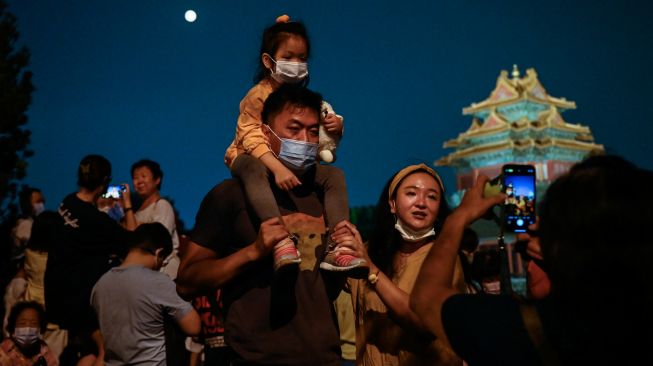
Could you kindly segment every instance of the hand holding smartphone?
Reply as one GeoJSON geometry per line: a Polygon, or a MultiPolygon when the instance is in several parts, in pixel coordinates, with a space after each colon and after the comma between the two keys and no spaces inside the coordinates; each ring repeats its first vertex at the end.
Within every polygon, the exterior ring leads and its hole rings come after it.
{"type": "Polygon", "coordinates": [[[531,165],[527,165],[507,164],[502,167],[502,181],[503,191],[506,195],[503,210],[503,217],[504,229],[513,232],[526,232],[529,226],[536,222],[536,178],[535,167],[531,165]]]}
{"type": "Polygon", "coordinates": [[[120,199],[122,197],[122,193],[126,189],[124,185],[110,185],[107,187],[107,191],[101,196],[104,198],[120,199]]]}
{"type": "Polygon", "coordinates": [[[536,174],[535,167],[531,165],[507,164],[502,167],[502,174],[488,182],[484,189],[484,197],[492,197],[502,193],[507,196],[502,208],[502,223],[505,230],[518,233],[527,231],[529,225],[535,223],[536,217],[536,174]]]}

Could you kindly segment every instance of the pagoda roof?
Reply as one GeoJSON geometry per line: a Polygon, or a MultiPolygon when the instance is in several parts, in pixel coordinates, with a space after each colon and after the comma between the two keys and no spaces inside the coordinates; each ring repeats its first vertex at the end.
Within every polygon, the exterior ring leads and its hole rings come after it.
{"type": "Polygon", "coordinates": [[[577,134],[577,139],[590,142],[593,141],[590,129],[586,126],[579,124],[574,124],[566,122],[562,117],[557,107],[553,105],[547,110],[541,113],[535,121],[529,121],[526,117],[512,123],[507,122],[496,110],[492,109],[488,117],[483,122],[476,118],[473,119],[471,124],[467,131],[459,134],[457,138],[451,139],[442,144],[444,148],[455,148],[463,144],[466,139],[494,134],[505,131],[514,130],[521,130],[529,128],[536,130],[541,130],[547,128],[554,128],[560,130],[572,132],[577,134]]]}
{"type": "Polygon", "coordinates": [[[518,140],[514,140],[507,138],[498,142],[488,144],[472,146],[468,148],[455,151],[446,156],[435,161],[435,166],[450,166],[455,165],[456,161],[463,160],[469,157],[505,150],[523,150],[535,148],[535,149],[542,150],[552,147],[560,147],[566,149],[575,150],[589,153],[597,150],[604,151],[603,145],[590,142],[576,140],[552,138],[540,139],[535,139],[529,138],[518,140]]]}
{"type": "Polygon", "coordinates": [[[487,99],[477,103],[473,103],[469,106],[463,109],[463,115],[473,115],[479,112],[490,110],[502,106],[512,104],[519,101],[531,101],[536,103],[552,105],[562,110],[575,109],[577,105],[572,101],[568,101],[564,98],[558,98],[550,96],[540,82],[538,78],[537,73],[533,68],[527,69],[525,77],[520,77],[519,72],[516,65],[513,67],[512,78],[509,79],[507,70],[502,70],[497,80],[495,88],[487,99]]]}

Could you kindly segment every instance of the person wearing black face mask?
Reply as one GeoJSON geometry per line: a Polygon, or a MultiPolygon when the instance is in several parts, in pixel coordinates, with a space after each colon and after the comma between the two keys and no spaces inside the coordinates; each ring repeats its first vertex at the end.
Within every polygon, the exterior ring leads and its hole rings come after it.
{"type": "Polygon", "coordinates": [[[36,366],[40,365],[55,366],[59,365],[58,361],[55,356],[51,353],[47,345],[42,339],[42,330],[46,328],[45,313],[41,305],[36,302],[18,302],[11,310],[8,321],[7,330],[11,335],[0,344],[0,365],[7,366],[36,366]]]}

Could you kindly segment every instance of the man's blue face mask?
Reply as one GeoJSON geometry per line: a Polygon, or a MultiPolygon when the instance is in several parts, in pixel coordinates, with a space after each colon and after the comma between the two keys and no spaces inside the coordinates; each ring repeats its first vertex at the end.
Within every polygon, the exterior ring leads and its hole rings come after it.
{"type": "Polygon", "coordinates": [[[317,143],[306,142],[284,138],[280,138],[268,125],[265,125],[269,130],[280,142],[280,150],[277,156],[279,159],[289,165],[293,169],[301,171],[304,171],[316,164],[316,160],[318,147],[317,143]]]}

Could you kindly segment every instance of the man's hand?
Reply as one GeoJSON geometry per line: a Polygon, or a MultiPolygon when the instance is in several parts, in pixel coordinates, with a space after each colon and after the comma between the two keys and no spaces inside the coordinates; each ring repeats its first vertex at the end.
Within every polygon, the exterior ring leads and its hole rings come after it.
{"type": "Polygon", "coordinates": [[[322,122],[327,132],[342,135],[343,129],[343,118],[335,114],[329,113],[324,118],[322,122]]]}
{"type": "Polygon", "coordinates": [[[273,171],[274,176],[276,185],[281,189],[285,191],[289,191],[295,187],[301,185],[301,181],[297,177],[296,175],[285,166],[281,165],[277,170],[278,171],[273,171]]]}
{"type": "Polygon", "coordinates": [[[483,193],[485,185],[488,181],[488,177],[484,175],[480,175],[477,179],[476,184],[465,193],[461,203],[454,212],[454,214],[463,219],[466,227],[481,217],[495,205],[502,203],[505,199],[505,194],[501,194],[491,197],[484,197],[483,193]]]}
{"type": "Polygon", "coordinates": [[[258,260],[268,255],[276,244],[283,239],[289,236],[289,232],[285,227],[281,219],[277,217],[266,220],[262,223],[259,229],[258,236],[254,244],[254,256],[250,259],[254,260],[258,260]]]}

